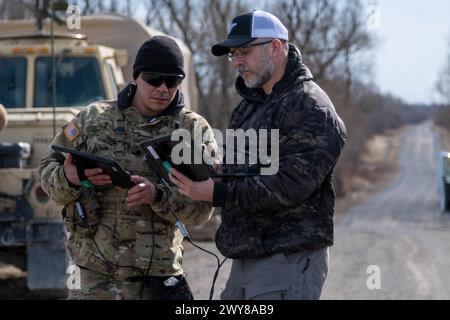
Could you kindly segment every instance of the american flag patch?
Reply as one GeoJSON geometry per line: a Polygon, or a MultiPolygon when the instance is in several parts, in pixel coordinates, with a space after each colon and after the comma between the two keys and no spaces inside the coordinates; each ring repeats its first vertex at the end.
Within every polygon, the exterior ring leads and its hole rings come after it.
{"type": "Polygon", "coordinates": [[[80,133],[73,120],[65,127],[64,132],[64,133],[68,141],[71,142],[77,137],[80,133]]]}

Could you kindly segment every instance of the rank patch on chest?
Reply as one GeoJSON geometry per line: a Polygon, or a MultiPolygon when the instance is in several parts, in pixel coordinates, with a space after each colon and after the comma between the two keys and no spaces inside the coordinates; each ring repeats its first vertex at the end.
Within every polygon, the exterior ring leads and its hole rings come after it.
{"type": "Polygon", "coordinates": [[[80,132],[73,121],[72,121],[65,127],[64,132],[64,134],[68,141],[71,142],[80,134],[80,132]]]}

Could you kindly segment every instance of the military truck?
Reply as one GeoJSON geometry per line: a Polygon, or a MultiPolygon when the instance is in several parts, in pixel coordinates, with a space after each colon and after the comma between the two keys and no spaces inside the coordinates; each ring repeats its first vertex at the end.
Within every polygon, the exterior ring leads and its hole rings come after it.
{"type": "MultiPolygon", "coordinates": [[[[65,258],[64,242],[66,237],[61,217],[61,208],[51,201],[41,187],[37,167],[39,162],[56,133],[84,107],[93,101],[104,99],[114,99],[118,91],[132,78],[132,63],[140,45],[151,36],[161,33],[130,18],[116,15],[112,16],[89,16],[81,18],[81,29],[71,33],[62,26],[54,25],[54,33],[49,33],[51,21],[44,21],[42,30],[36,34],[33,20],[0,21],[0,103],[6,107],[8,114],[8,125],[0,133],[0,250],[21,247],[26,249],[27,286],[31,289],[65,289],[67,262],[65,258]]],[[[181,86],[188,106],[196,106],[196,96],[195,81],[190,52],[181,41],[177,40],[185,56],[187,77],[181,86]]]]}

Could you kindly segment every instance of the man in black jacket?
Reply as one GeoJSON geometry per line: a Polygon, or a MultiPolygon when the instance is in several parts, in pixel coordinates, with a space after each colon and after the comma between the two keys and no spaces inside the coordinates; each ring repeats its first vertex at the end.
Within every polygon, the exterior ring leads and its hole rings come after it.
{"type": "MultiPolygon", "coordinates": [[[[225,257],[234,258],[231,271],[222,299],[319,299],[328,270],[328,247],[333,244],[333,220],[335,195],[332,184],[332,173],[346,139],[346,129],[325,92],[315,83],[309,70],[302,62],[300,51],[293,45],[288,43],[288,31],[275,16],[263,11],[255,11],[233,18],[227,39],[213,46],[212,53],[217,56],[226,55],[239,73],[236,82],[237,93],[243,98],[231,115],[230,129],[257,130],[261,129],[278,130],[279,136],[279,170],[275,174],[226,179],[220,182],[210,179],[203,182],[193,182],[172,168],[171,180],[178,186],[180,192],[195,200],[212,201],[214,206],[223,207],[221,225],[216,235],[216,246],[225,257]]],[[[226,163],[224,167],[229,174],[243,169],[241,165],[226,163]]],[[[274,150],[275,145],[269,145],[266,150],[274,150]]]]}

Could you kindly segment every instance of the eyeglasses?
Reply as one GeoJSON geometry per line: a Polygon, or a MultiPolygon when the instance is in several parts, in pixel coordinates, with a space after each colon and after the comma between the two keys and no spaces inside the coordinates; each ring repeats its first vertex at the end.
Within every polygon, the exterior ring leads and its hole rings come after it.
{"type": "Polygon", "coordinates": [[[180,75],[170,75],[158,73],[150,72],[142,72],[142,79],[149,84],[155,87],[161,86],[163,82],[164,83],[166,84],[167,88],[174,88],[181,84],[181,83],[184,78],[184,76],[180,75]]]}
{"type": "Polygon", "coordinates": [[[242,58],[248,55],[250,51],[249,49],[252,47],[258,46],[270,43],[274,40],[268,40],[270,41],[266,41],[258,43],[253,43],[240,47],[236,48],[234,51],[227,54],[227,57],[230,62],[234,62],[237,58],[238,59],[242,58]]]}

